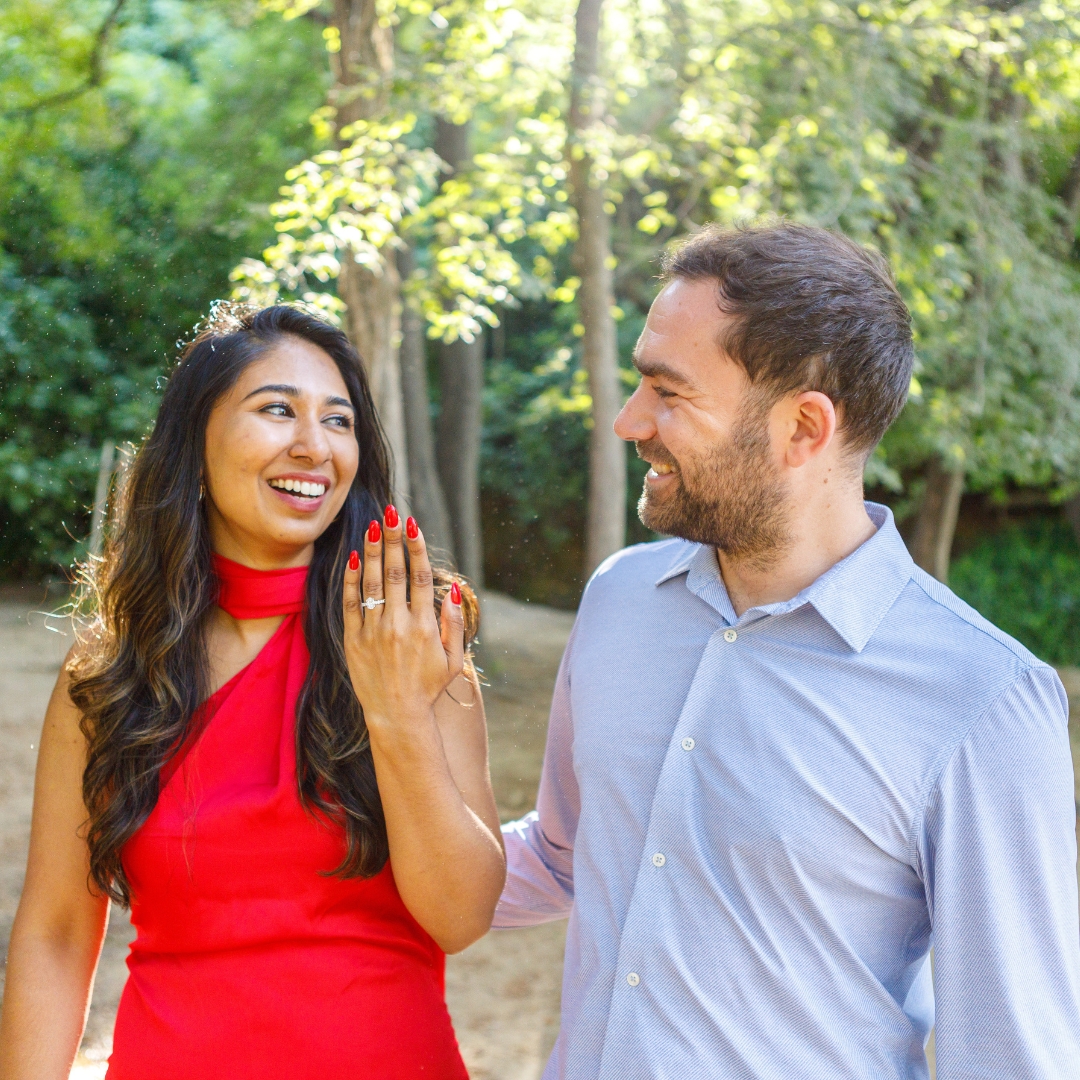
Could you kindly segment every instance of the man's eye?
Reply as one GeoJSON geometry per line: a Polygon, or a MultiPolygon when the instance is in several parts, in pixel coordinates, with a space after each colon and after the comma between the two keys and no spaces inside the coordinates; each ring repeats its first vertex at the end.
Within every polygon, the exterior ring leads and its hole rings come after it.
{"type": "Polygon", "coordinates": [[[654,389],[657,396],[663,399],[671,398],[677,396],[674,392],[668,390],[662,387],[656,386],[654,389]]]}

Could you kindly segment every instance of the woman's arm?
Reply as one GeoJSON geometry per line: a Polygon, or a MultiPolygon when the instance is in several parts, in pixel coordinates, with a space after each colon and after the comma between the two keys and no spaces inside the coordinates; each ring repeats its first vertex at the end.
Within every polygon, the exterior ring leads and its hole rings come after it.
{"type": "Polygon", "coordinates": [[[354,689],[364,709],[386,821],[394,876],[405,906],[445,952],[458,952],[488,931],[505,876],[505,860],[487,768],[486,728],[478,686],[463,676],[463,621],[460,603],[444,602],[441,628],[435,617],[432,576],[422,536],[408,539],[412,573],[411,604],[407,603],[403,528],[385,527],[385,568],[381,540],[366,542],[362,589],[359,569],[347,570],[345,582],[345,645],[354,689]],[[371,610],[361,608],[361,595],[387,601],[371,610]]]}
{"type": "Polygon", "coordinates": [[[108,912],[108,899],[90,891],[88,850],[80,831],[88,816],[81,796],[86,744],[79,726],[79,713],[69,698],[66,662],[53,691],[44,721],[37,767],[27,875],[10,940],[0,1033],[0,1080],[67,1080],[84,1027],[93,979],[105,932],[108,912]]]}

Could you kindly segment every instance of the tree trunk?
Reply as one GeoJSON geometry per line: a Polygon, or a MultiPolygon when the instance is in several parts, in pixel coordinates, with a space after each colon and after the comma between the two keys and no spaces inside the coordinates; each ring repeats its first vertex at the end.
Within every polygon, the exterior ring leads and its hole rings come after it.
{"type": "Polygon", "coordinates": [[[1067,245],[1071,249],[1076,242],[1076,232],[1078,221],[1080,217],[1080,149],[1078,149],[1071,160],[1070,167],[1059,193],[1065,207],[1065,236],[1067,245]]]}
{"type": "Polygon", "coordinates": [[[1072,528],[1078,544],[1080,546],[1080,494],[1064,502],[1061,506],[1062,512],[1066,520],[1072,528]]]}
{"type": "Polygon", "coordinates": [[[473,342],[457,341],[440,345],[439,364],[442,405],[437,426],[437,447],[439,472],[448,508],[458,569],[475,584],[482,585],[483,577],[479,479],[481,413],[483,382],[483,340],[478,336],[473,342]]]}
{"type": "Polygon", "coordinates": [[[942,582],[947,583],[949,564],[964,482],[963,469],[946,470],[939,459],[935,458],[928,467],[925,475],[926,485],[917,516],[911,554],[916,564],[942,582]]]}
{"type": "Polygon", "coordinates": [[[115,446],[111,440],[107,440],[102,444],[91,521],[91,530],[87,548],[91,555],[99,557],[102,553],[109,498],[110,485],[114,471],[115,446]]]}
{"type": "MultiPolygon", "coordinates": [[[[402,310],[402,334],[400,352],[401,379],[410,483],[410,504],[424,534],[429,547],[443,550],[453,559],[453,540],[448,511],[437,467],[430,410],[424,322],[420,315],[405,305],[402,310]]],[[[412,252],[406,249],[398,254],[398,267],[401,278],[406,279],[412,270],[412,252]]]]}
{"type": "MultiPolygon", "coordinates": [[[[375,404],[392,454],[391,489],[404,510],[410,488],[409,467],[399,353],[402,310],[400,280],[393,252],[384,250],[377,274],[357,264],[350,249],[340,252],[339,298],[346,304],[346,331],[366,364],[375,404]]],[[[341,50],[333,55],[335,82],[329,101],[336,108],[335,125],[338,131],[359,120],[380,117],[388,107],[394,60],[392,30],[380,24],[376,0],[334,0],[332,21],[340,36],[341,50]]]]}
{"type": "Polygon", "coordinates": [[[338,281],[339,296],[346,305],[346,331],[365,363],[375,406],[391,452],[391,489],[402,510],[407,510],[410,487],[409,465],[399,352],[402,306],[399,275],[392,255],[384,253],[381,274],[376,275],[350,259],[343,259],[338,281]]]}
{"type": "Polygon", "coordinates": [[[572,202],[578,218],[578,237],[573,258],[581,281],[577,296],[583,329],[583,360],[589,379],[593,421],[589,452],[589,483],[585,570],[587,575],[625,543],[626,509],[626,449],[612,427],[622,403],[618,363],[616,326],[612,311],[614,305],[610,220],[604,206],[602,182],[593,176],[593,162],[584,151],[583,137],[589,128],[603,123],[604,102],[599,81],[599,37],[602,0],[579,0],[576,18],[576,41],[571,83],[570,128],[568,143],[572,202]]]}
{"type": "Polygon", "coordinates": [[[340,50],[331,54],[335,84],[330,92],[330,103],[336,110],[335,127],[339,130],[359,120],[381,117],[388,105],[394,66],[394,42],[391,28],[380,24],[377,0],[334,0],[331,20],[340,37],[340,50]]]}
{"type": "MultiPolygon", "coordinates": [[[[473,341],[439,342],[438,349],[441,406],[437,432],[438,467],[449,517],[453,548],[458,569],[476,585],[483,584],[483,549],[481,524],[479,471],[482,430],[482,396],[484,376],[484,338],[478,333],[473,341]]],[[[468,164],[468,124],[456,125],[439,116],[436,121],[435,152],[449,168],[446,178],[451,178],[468,164]]]]}

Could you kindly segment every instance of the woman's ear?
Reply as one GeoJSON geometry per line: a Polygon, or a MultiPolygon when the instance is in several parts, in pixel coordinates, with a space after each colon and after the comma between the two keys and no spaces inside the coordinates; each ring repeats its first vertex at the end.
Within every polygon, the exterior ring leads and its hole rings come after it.
{"type": "Polygon", "coordinates": [[[791,398],[791,433],[785,455],[787,463],[792,468],[802,467],[825,450],[832,443],[837,427],[837,418],[834,404],[828,396],[818,391],[805,391],[791,398]]]}

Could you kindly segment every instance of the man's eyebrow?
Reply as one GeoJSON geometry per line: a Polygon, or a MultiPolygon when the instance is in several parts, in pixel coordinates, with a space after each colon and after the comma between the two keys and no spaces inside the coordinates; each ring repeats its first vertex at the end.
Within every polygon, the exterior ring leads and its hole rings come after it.
{"type": "Polygon", "coordinates": [[[661,378],[667,381],[691,390],[697,389],[693,383],[683,375],[674,369],[660,361],[650,361],[644,360],[635,352],[632,358],[632,362],[642,376],[656,378],[661,378]]]}

